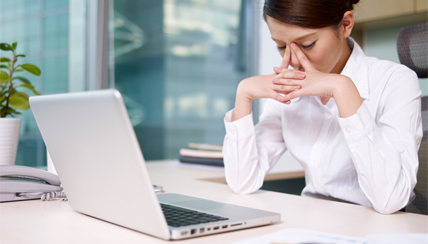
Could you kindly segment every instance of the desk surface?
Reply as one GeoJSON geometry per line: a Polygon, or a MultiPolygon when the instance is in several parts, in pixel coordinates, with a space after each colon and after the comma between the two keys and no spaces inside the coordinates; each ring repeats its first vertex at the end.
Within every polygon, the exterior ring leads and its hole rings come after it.
{"type": "MultiPolygon", "coordinates": [[[[277,224],[179,241],[173,243],[230,243],[266,234],[286,228],[301,228],[338,234],[363,237],[370,234],[391,233],[428,233],[428,216],[400,212],[390,215],[382,215],[370,208],[356,205],[302,197],[298,196],[266,191],[261,191],[248,195],[239,195],[232,193],[227,185],[200,179],[220,178],[224,174],[222,169],[211,169],[204,167],[193,167],[165,161],[156,163],[152,162],[147,163],[152,183],[163,185],[166,193],[177,193],[271,211],[282,213],[282,221],[277,224]]],[[[67,202],[56,201],[44,202],[37,200],[6,203],[0,203],[0,243],[7,243],[152,243],[171,243],[141,233],[96,219],[73,211],[67,202]]]]}

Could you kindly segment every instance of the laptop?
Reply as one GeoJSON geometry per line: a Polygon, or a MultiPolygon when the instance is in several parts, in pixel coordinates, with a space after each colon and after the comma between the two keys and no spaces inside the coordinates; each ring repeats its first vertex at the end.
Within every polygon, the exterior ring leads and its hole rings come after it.
{"type": "Polygon", "coordinates": [[[144,159],[120,92],[114,89],[30,97],[30,106],[70,204],[75,211],[150,235],[167,240],[188,238],[270,224],[280,221],[280,213],[265,211],[172,193],[156,194],[146,168],[144,159]]]}

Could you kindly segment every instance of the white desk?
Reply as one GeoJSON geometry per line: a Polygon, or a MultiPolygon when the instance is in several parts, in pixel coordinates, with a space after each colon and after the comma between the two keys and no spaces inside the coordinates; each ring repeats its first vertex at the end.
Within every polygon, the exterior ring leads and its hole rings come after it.
{"type": "MultiPolygon", "coordinates": [[[[370,234],[391,233],[428,233],[428,216],[400,212],[390,215],[382,215],[369,208],[355,205],[315,199],[273,192],[261,191],[248,195],[238,195],[231,192],[227,185],[199,179],[207,179],[218,178],[225,174],[221,169],[210,170],[200,167],[191,167],[167,162],[147,163],[150,174],[153,183],[163,185],[166,193],[177,193],[271,211],[278,212],[282,214],[282,220],[279,224],[178,241],[173,243],[230,243],[270,233],[285,228],[301,228],[338,234],[363,237],[370,234]]],[[[168,242],[128,229],[93,218],[73,211],[67,202],[56,201],[44,202],[37,200],[0,204],[0,243],[164,243],[168,242]]]]}

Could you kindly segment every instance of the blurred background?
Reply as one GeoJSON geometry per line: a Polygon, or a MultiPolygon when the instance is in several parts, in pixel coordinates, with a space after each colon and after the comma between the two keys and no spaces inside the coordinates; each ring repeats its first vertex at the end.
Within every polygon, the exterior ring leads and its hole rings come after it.
{"type": "MultiPolygon", "coordinates": [[[[18,52],[28,55],[21,62],[36,64],[43,72],[39,78],[28,73],[27,77],[42,94],[61,93],[110,88],[115,88],[122,92],[133,125],[146,160],[178,159],[180,148],[186,147],[188,142],[222,144],[225,133],[223,119],[225,112],[233,108],[236,88],[242,78],[254,75],[271,73],[272,67],[279,64],[281,60],[262,17],[263,0],[18,0],[0,0],[0,42],[18,42],[18,52]]],[[[355,10],[356,22],[353,36],[368,55],[399,62],[396,49],[396,35],[403,26],[427,21],[427,1],[415,0],[406,1],[362,0],[355,10]]],[[[16,164],[46,168],[46,149],[31,111],[27,109],[21,116],[22,124],[16,164]]],[[[427,81],[420,81],[424,96],[428,95],[427,81]]],[[[255,103],[255,122],[260,112],[259,103],[255,103]]],[[[1,56],[11,55],[0,51],[1,56]]]]}
{"type": "MultiPolygon", "coordinates": [[[[18,41],[18,53],[24,53],[28,56],[20,61],[38,65],[42,71],[41,77],[27,76],[42,94],[63,93],[114,87],[122,92],[133,125],[146,160],[179,158],[179,148],[187,146],[188,142],[222,144],[225,132],[222,120],[226,111],[233,107],[236,88],[239,81],[250,75],[247,52],[251,39],[246,37],[250,24],[246,22],[248,7],[240,0],[215,0],[211,1],[181,0],[120,0],[108,1],[86,0],[0,0],[0,41],[10,43],[18,41]],[[107,65],[101,69],[99,65],[107,65]]],[[[16,165],[46,166],[46,149],[31,111],[23,111],[23,122],[16,165]]]]}

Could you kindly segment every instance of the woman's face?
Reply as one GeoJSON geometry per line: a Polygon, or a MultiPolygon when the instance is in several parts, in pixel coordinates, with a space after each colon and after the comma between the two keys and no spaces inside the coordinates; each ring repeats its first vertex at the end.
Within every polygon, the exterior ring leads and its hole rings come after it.
{"type": "MultiPolygon", "coordinates": [[[[272,38],[276,43],[281,56],[284,56],[285,48],[291,48],[291,43],[294,42],[299,46],[313,66],[319,71],[327,73],[340,73],[346,63],[350,53],[350,49],[347,44],[346,39],[340,26],[337,30],[330,27],[327,27],[319,29],[309,29],[287,24],[279,21],[267,15],[266,20],[272,38]]],[[[304,70],[296,56],[292,51],[290,64],[294,69],[304,70]]]]}

